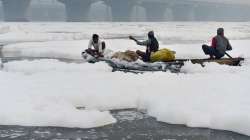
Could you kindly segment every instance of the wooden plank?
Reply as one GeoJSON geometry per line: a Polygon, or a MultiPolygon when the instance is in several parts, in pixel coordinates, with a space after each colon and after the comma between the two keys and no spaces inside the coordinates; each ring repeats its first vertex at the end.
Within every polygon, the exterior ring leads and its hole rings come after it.
{"type": "MultiPolygon", "coordinates": [[[[204,63],[208,63],[213,62],[220,64],[223,64],[233,66],[240,66],[241,62],[244,61],[244,58],[238,57],[240,58],[229,58],[213,59],[178,59],[174,60],[174,62],[184,62],[189,61],[193,63],[194,64],[199,64],[204,65],[204,63]]],[[[173,61],[169,61],[172,62],[173,62],[173,61]]]]}

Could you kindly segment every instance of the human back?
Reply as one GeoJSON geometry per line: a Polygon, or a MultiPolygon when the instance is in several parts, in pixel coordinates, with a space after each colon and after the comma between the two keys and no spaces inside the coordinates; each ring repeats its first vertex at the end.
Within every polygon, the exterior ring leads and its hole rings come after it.
{"type": "Polygon", "coordinates": [[[205,54],[210,56],[210,59],[217,58],[215,59],[219,59],[223,57],[226,53],[226,51],[228,51],[232,50],[232,47],[229,41],[224,35],[224,29],[222,28],[218,28],[217,31],[217,35],[214,37],[213,37],[212,41],[211,46],[209,46],[205,44],[202,45],[202,48],[205,54]]]}
{"type": "Polygon", "coordinates": [[[227,50],[231,50],[232,49],[228,39],[223,35],[224,36],[220,35],[219,35],[215,36],[215,38],[217,43],[216,44],[216,50],[220,51],[218,52],[224,55],[227,50]]]}
{"type": "Polygon", "coordinates": [[[150,42],[148,46],[150,48],[150,52],[155,52],[159,50],[159,44],[157,39],[153,36],[154,37],[149,38],[150,42]]]}

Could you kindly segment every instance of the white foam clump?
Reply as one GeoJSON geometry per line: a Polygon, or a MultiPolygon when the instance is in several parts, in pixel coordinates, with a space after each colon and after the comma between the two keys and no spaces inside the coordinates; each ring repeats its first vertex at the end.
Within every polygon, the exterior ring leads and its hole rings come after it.
{"type": "MultiPolygon", "coordinates": [[[[117,72],[112,73],[110,67],[104,63],[89,64],[85,63],[78,64],[61,62],[53,60],[19,61],[4,63],[4,67],[0,72],[0,124],[13,125],[52,126],[77,127],[86,128],[101,126],[116,122],[110,113],[105,111],[110,109],[139,108],[147,109],[149,114],[155,117],[160,121],[177,124],[185,124],[192,127],[207,127],[217,129],[229,130],[245,134],[250,136],[250,110],[249,93],[250,67],[249,58],[250,51],[248,47],[250,40],[239,40],[241,39],[250,39],[248,23],[211,23],[207,24],[201,23],[123,23],[111,24],[107,23],[99,24],[65,24],[61,23],[51,24],[42,23],[17,25],[9,23],[1,23],[0,26],[6,28],[0,35],[0,44],[17,43],[4,46],[2,50],[3,56],[17,56],[22,57],[26,56],[66,58],[81,59],[81,51],[87,48],[88,41],[92,33],[100,33],[101,37],[112,38],[120,36],[126,37],[130,34],[143,37],[148,30],[154,29],[162,48],[166,47],[176,51],[177,58],[204,58],[201,48],[201,42],[207,42],[214,32],[218,26],[223,25],[230,39],[239,39],[231,41],[234,50],[229,53],[234,57],[243,56],[247,59],[240,67],[224,66],[212,63],[206,64],[204,68],[199,65],[194,65],[189,62],[182,68],[180,74],[155,72],[157,73],[134,74],[117,72]],[[86,110],[76,110],[77,106],[86,108],[86,110]],[[201,29],[196,27],[202,25],[201,29]]],[[[146,49],[138,47],[135,43],[125,39],[105,39],[108,48],[115,51],[146,49]]]]}
{"type": "MultiPolygon", "coordinates": [[[[39,42],[27,42],[7,45],[2,48],[2,54],[6,57],[40,57],[57,58],[61,58],[81,60],[82,59],[81,52],[88,48],[88,40],[83,40],[79,41],[61,41],[39,42]]],[[[205,56],[201,48],[201,44],[160,44],[160,48],[168,48],[172,50],[176,51],[176,58],[184,59],[191,58],[206,58],[209,56],[205,56]]],[[[139,50],[145,50],[145,47],[141,46],[137,46],[135,42],[129,40],[123,39],[117,40],[105,40],[108,54],[112,56],[112,52],[123,51],[130,50],[134,51],[139,50]]],[[[230,40],[233,47],[233,51],[229,52],[230,55],[234,57],[242,57],[249,58],[250,50],[246,47],[250,40],[230,40]]]]}
{"type": "Polygon", "coordinates": [[[198,41],[207,40],[215,34],[218,27],[224,27],[229,38],[237,40],[250,38],[249,29],[249,22],[222,23],[220,22],[185,22],[187,23],[179,22],[153,23],[22,23],[18,24],[14,23],[6,23],[2,22],[4,23],[0,23],[0,42],[13,43],[17,42],[52,41],[63,41],[82,40],[89,39],[93,33],[97,33],[106,38],[125,38],[129,35],[133,35],[143,37],[145,37],[145,33],[150,30],[154,30],[157,34],[156,34],[163,42],[170,43],[183,42],[198,41]]]}
{"type": "Polygon", "coordinates": [[[62,58],[81,59],[81,52],[88,48],[88,43],[93,33],[98,33],[101,39],[106,42],[106,47],[111,50],[115,51],[136,50],[144,50],[146,47],[137,46],[136,43],[128,39],[128,35],[134,35],[137,39],[142,40],[147,38],[146,35],[149,30],[154,30],[156,36],[160,43],[160,48],[168,48],[177,52],[177,58],[204,58],[204,54],[202,53],[201,46],[204,42],[210,44],[211,39],[216,33],[217,27],[224,27],[226,36],[230,39],[233,47],[233,52],[229,52],[233,57],[242,56],[242,52],[247,52],[244,54],[250,54],[249,49],[245,47],[250,37],[248,22],[236,23],[228,23],[212,22],[208,23],[198,22],[183,23],[177,22],[171,22],[169,23],[101,23],[97,24],[93,23],[27,23],[21,23],[17,25],[14,23],[0,23],[0,29],[7,31],[0,33],[0,44],[5,44],[5,46],[1,49],[5,57],[39,57],[62,58]],[[199,26],[201,28],[195,28],[199,26]]]}
{"type": "Polygon", "coordinates": [[[250,121],[249,112],[250,108],[249,104],[247,83],[249,83],[249,65],[247,64],[240,67],[232,67],[222,66],[215,64],[207,64],[208,67],[203,68],[198,65],[187,64],[186,68],[184,68],[186,74],[156,73],[146,73],[142,75],[127,74],[118,72],[112,73],[108,66],[104,63],[90,64],[69,64],[52,60],[40,60],[38,61],[21,61],[5,63],[3,70],[0,72],[1,96],[1,107],[0,120],[1,124],[5,124],[49,126],[82,127],[82,128],[99,126],[116,122],[108,112],[100,112],[96,110],[103,110],[129,108],[140,108],[147,109],[149,114],[156,117],[160,121],[177,124],[185,124],[192,127],[207,127],[211,128],[235,131],[243,134],[250,135],[249,123],[250,121]],[[76,106],[84,106],[88,110],[76,110],[76,106]]]}
{"type": "MultiPolygon", "coordinates": [[[[0,73],[0,78],[6,80],[0,80],[1,90],[0,124],[5,125],[14,125],[37,126],[49,126],[72,127],[88,128],[102,126],[117,122],[108,111],[99,111],[95,109],[77,110],[78,105],[73,103],[64,98],[71,98],[70,94],[75,90],[71,85],[70,80],[64,79],[66,74],[72,72],[77,72],[79,77],[79,72],[84,70],[75,65],[68,65],[67,67],[54,60],[44,60],[42,61],[32,61],[16,62],[4,64],[4,67],[0,73]],[[60,77],[64,77],[63,80],[59,78],[60,77]],[[60,84],[65,86],[59,86],[60,84]]],[[[79,98],[74,94],[72,95],[76,97],[76,99],[79,98]]],[[[79,90],[79,95],[82,93],[79,90]]]]}
{"type": "MultiPolygon", "coordinates": [[[[62,101],[62,102],[54,100],[55,101],[48,101],[48,99],[39,99],[33,98],[34,101],[31,102],[30,99],[24,99],[26,98],[20,99],[12,99],[12,101],[8,100],[0,103],[2,107],[0,113],[2,114],[0,115],[1,125],[11,125],[34,126],[51,126],[68,127],[89,128],[98,127],[110,124],[116,122],[116,119],[107,111],[102,112],[97,110],[79,110],[74,106],[66,104],[62,101]],[[13,104],[14,101],[18,103],[13,104]]],[[[11,96],[16,96],[15,94],[11,96]]],[[[21,95],[24,96],[26,95],[21,95]]]]}
{"type": "Polygon", "coordinates": [[[180,77],[170,78],[164,82],[158,82],[157,87],[152,87],[152,88],[163,87],[167,87],[156,91],[157,96],[149,94],[145,98],[145,105],[150,115],[155,116],[157,120],[174,124],[185,124],[191,127],[203,127],[233,131],[248,135],[250,135],[250,112],[249,114],[250,109],[248,96],[249,90],[248,86],[249,78],[249,66],[243,66],[244,68],[239,68],[231,69],[224,66],[224,70],[218,66],[211,64],[209,64],[208,68],[200,68],[193,66],[194,69],[185,69],[187,74],[183,75],[178,75],[180,77]],[[192,72],[189,75],[189,70],[192,72]]]}

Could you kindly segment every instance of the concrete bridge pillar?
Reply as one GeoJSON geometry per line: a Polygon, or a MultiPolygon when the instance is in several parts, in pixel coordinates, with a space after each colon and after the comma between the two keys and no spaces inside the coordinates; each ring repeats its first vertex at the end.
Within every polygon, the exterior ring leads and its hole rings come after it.
{"type": "Polygon", "coordinates": [[[218,5],[220,6],[216,6],[213,10],[213,14],[214,12],[213,17],[214,17],[216,21],[232,21],[236,19],[233,17],[232,8],[226,5],[218,5]]]}
{"type": "Polygon", "coordinates": [[[112,16],[112,21],[131,21],[131,17],[133,9],[135,5],[135,1],[133,0],[104,0],[106,4],[110,7],[112,16]]]}
{"type": "Polygon", "coordinates": [[[196,20],[195,10],[195,6],[180,4],[178,5],[176,5],[172,6],[173,16],[175,21],[189,21],[196,20]]]}
{"type": "Polygon", "coordinates": [[[212,6],[214,5],[209,6],[203,5],[205,6],[200,6],[196,8],[197,10],[197,19],[201,21],[232,21],[236,19],[233,16],[234,12],[232,12],[232,8],[227,7],[229,6],[220,5],[212,6]]]}
{"type": "Polygon", "coordinates": [[[236,21],[250,21],[250,13],[249,15],[250,11],[250,6],[249,6],[245,5],[247,6],[242,6],[234,7],[230,8],[230,13],[236,21]]]}
{"type": "Polygon", "coordinates": [[[23,22],[28,21],[28,11],[30,4],[31,0],[2,0],[3,9],[4,15],[4,19],[5,21],[14,22],[23,22]]]}
{"type": "Polygon", "coordinates": [[[0,0],[0,21],[4,20],[3,19],[3,12],[2,1],[0,0]]]}
{"type": "Polygon", "coordinates": [[[159,3],[150,2],[146,2],[141,5],[145,8],[147,19],[149,21],[161,21],[165,20],[166,15],[167,5],[159,3]]]}
{"type": "Polygon", "coordinates": [[[58,0],[58,1],[63,3],[64,4],[65,4],[66,13],[67,17],[67,21],[74,22],[78,22],[89,21],[89,13],[92,2],[92,0],[58,0]]]}
{"type": "Polygon", "coordinates": [[[218,19],[218,16],[215,16],[219,14],[216,14],[217,8],[214,6],[204,5],[206,6],[202,5],[198,5],[200,6],[196,6],[195,10],[196,14],[196,20],[199,21],[214,21],[218,19]]]}

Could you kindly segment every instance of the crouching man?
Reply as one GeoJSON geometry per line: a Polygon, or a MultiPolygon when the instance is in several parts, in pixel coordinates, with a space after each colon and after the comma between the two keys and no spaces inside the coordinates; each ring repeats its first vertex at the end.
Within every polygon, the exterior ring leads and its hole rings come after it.
{"type": "Polygon", "coordinates": [[[217,36],[213,37],[211,46],[206,45],[202,45],[202,48],[205,54],[210,56],[210,59],[215,59],[213,58],[219,59],[223,57],[226,53],[226,51],[232,50],[232,47],[229,41],[224,35],[224,29],[222,28],[218,28],[217,31],[217,36]]]}
{"type": "Polygon", "coordinates": [[[150,57],[152,52],[153,53],[159,50],[159,44],[157,40],[154,35],[154,33],[155,32],[151,31],[149,32],[148,33],[148,40],[144,41],[142,41],[142,42],[135,39],[134,37],[130,36],[129,35],[129,39],[134,40],[137,44],[138,45],[142,46],[146,46],[146,52],[138,50],[136,52],[142,59],[145,62],[150,62],[150,57]]]}
{"type": "Polygon", "coordinates": [[[99,39],[99,35],[95,34],[93,34],[92,38],[89,42],[88,49],[84,50],[86,51],[81,54],[84,54],[86,52],[88,54],[92,56],[97,58],[100,57],[104,57],[104,52],[106,47],[105,42],[104,42],[99,39]]]}

